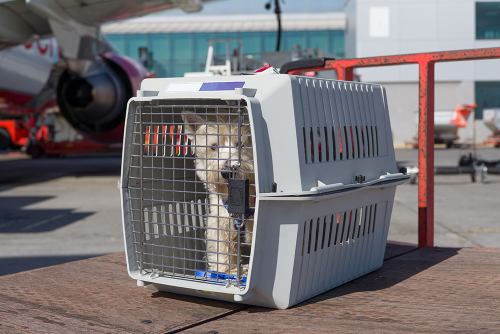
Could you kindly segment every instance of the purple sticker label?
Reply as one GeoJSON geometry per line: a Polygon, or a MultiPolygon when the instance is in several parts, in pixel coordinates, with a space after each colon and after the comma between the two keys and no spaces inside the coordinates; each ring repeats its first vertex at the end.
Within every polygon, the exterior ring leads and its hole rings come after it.
{"type": "Polygon", "coordinates": [[[244,86],[245,82],[207,82],[203,83],[199,90],[200,91],[216,91],[233,90],[236,88],[241,88],[244,86]]]}

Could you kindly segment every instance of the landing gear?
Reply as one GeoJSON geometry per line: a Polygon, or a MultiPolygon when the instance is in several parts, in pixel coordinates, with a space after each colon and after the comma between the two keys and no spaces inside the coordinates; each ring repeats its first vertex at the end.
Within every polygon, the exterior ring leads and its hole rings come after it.
{"type": "Polygon", "coordinates": [[[31,145],[27,147],[26,153],[29,154],[32,158],[36,159],[40,158],[43,154],[43,150],[40,146],[36,145],[31,145]]]}

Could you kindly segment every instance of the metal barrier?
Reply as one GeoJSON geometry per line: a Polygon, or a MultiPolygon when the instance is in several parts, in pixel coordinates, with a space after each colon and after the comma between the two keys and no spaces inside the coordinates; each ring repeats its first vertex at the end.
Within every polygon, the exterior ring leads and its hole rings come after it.
{"type": "Polygon", "coordinates": [[[419,248],[434,245],[434,80],[434,66],[436,62],[443,62],[500,58],[500,48],[477,49],[423,53],[336,60],[322,60],[323,65],[317,63],[308,65],[306,61],[302,61],[303,67],[291,66],[281,73],[300,75],[305,71],[337,70],[339,80],[353,81],[353,68],[415,64],[419,64],[419,97],[418,156],[419,169],[418,180],[418,213],[419,239],[418,244],[419,248]]]}

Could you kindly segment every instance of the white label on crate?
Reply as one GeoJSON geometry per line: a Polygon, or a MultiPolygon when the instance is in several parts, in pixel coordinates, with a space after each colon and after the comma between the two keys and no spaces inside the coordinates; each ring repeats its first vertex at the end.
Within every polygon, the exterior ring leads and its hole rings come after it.
{"type": "Polygon", "coordinates": [[[201,82],[191,82],[187,83],[170,83],[167,88],[165,92],[195,92],[199,91],[203,83],[201,82]]]}
{"type": "Polygon", "coordinates": [[[226,82],[222,81],[220,82],[200,82],[178,83],[170,83],[165,91],[166,92],[187,92],[210,91],[229,91],[233,90],[237,88],[242,88],[246,82],[226,82]]]}

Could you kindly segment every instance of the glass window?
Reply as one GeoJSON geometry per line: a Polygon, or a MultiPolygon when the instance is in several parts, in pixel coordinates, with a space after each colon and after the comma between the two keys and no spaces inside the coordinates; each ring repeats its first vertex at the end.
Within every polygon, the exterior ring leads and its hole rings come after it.
{"type": "Polygon", "coordinates": [[[170,53],[169,55],[170,47],[170,34],[151,34],[149,37],[149,43],[150,49],[147,51],[151,52],[153,59],[158,60],[166,60],[170,58],[170,53]]]}
{"type": "Polygon", "coordinates": [[[125,35],[125,55],[126,55],[136,60],[139,60],[139,48],[148,46],[148,35],[146,34],[129,34],[125,35]]]}
{"type": "Polygon", "coordinates": [[[171,34],[172,46],[172,52],[171,52],[173,60],[184,60],[193,58],[193,39],[192,34],[171,34]]]}
{"type": "MultiPolygon", "coordinates": [[[[275,52],[276,50],[277,36],[277,32],[262,32],[262,52],[275,52]]],[[[283,43],[282,41],[281,44],[283,43]]]]}
{"type": "MultiPolygon", "coordinates": [[[[116,46],[121,53],[134,59],[139,60],[139,47],[147,47],[152,61],[148,65],[148,69],[153,70],[161,77],[183,76],[184,72],[198,72],[204,70],[208,48],[207,40],[217,38],[231,38],[238,37],[243,40],[244,54],[256,54],[262,52],[276,52],[277,31],[259,32],[185,33],[168,34],[164,33],[148,34],[123,34],[107,35],[108,39],[116,46]]],[[[291,51],[294,44],[300,44],[303,50],[310,48],[318,48],[344,58],[344,31],[338,30],[330,31],[282,31],[280,51],[291,51]]],[[[213,54],[225,57],[225,43],[217,43],[213,54]]],[[[239,46],[237,41],[231,41],[230,46],[230,53],[239,46]]],[[[254,56],[259,59],[259,54],[254,56]]]]}
{"type": "Polygon", "coordinates": [[[192,61],[177,60],[173,62],[172,71],[170,75],[168,76],[173,77],[183,77],[185,72],[196,72],[200,69],[197,69],[193,61],[192,61]]]}
{"type": "Polygon", "coordinates": [[[106,35],[107,39],[117,48],[120,54],[124,54],[125,52],[125,40],[124,35],[106,35]]]}
{"type": "Polygon", "coordinates": [[[261,39],[260,32],[241,32],[239,35],[243,42],[244,53],[258,53],[262,52],[261,45],[261,39]]]}
{"type": "Polygon", "coordinates": [[[208,51],[208,44],[207,40],[215,38],[215,33],[196,33],[192,35],[194,40],[194,62],[196,67],[193,71],[200,72],[205,70],[206,59],[208,51]]]}
{"type": "Polygon", "coordinates": [[[476,2],[476,39],[500,39],[500,2],[476,2]]]}
{"type": "Polygon", "coordinates": [[[308,39],[309,44],[308,42],[307,48],[312,48],[319,49],[323,50],[327,52],[330,52],[329,37],[328,31],[309,31],[308,33],[307,31],[308,39]]]}
{"type": "Polygon", "coordinates": [[[159,60],[153,59],[153,61],[152,70],[156,72],[159,78],[172,77],[170,69],[171,66],[170,61],[166,60],[159,60]]]}
{"type": "MultiPolygon", "coordinates": [[[[226,43],[224,42],[217,42],[219,43],[214,44],[214,54],[220,56],[224,56],[225,58],[226,52],[226,43]]],[[[236,32],[227,32],[223,33],[217,33],[215,34],[215,38],[220,39],[230,38],[234,38],[238,37],[238,33],[236,32]]],[[[238,49],[238,43],[235,39],[234,41],[230,41],[229,45],[229,49],[230,55],[231,55],[234,49],[238,49]]]]}
{"type": "Polygon", "coordinates": [[[307,43],[306,32],[304,31],[284,31],[286,32],[282,32],[283,46],[279,49],[282,51],[287,51],[292,50],[293,46],[293,45],[297,44],[301,46],[303,51],[304,50],[308,47],[307,43]]]}
{"type": "Polygon", "coordinates": [[[341,58],[345,58],[345,36],[344,31],[336,30],[332,31],[330,31],[331,41],[330,45],[331,49],[330,48],[329,52],[336,55],[341,58]]]}
{"type": "Polygon", "coordinates": [[[207,40],[216,38],[215,37],[215,33],[195,33],[194,35],[193,33],[194,43],[194,57],[198,59],[203,59],[206,61],[207,54],[208,52],[208,48],[209,44],[208,44],[207,40]]]}
{"type": "Polygon", "coordinates": [[[491,81],[489,82],[475,82],[475,94],[477,107],[475,113],[476,119],[482,119],[483,115],[483,108],[500,108],[500,81],[491,81]]]}

